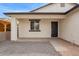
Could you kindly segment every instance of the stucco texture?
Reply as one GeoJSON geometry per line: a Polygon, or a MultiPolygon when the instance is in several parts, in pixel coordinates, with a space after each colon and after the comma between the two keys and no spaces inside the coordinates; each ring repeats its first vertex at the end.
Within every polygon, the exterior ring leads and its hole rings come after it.
{"type": "Polygon", "coordinates": [[[63,39],[68,41],[79,45],[79,9],[77,9],[75,10],[69,14],[68,14],[66,19],[60,21],[60,37],[63,39]]]}

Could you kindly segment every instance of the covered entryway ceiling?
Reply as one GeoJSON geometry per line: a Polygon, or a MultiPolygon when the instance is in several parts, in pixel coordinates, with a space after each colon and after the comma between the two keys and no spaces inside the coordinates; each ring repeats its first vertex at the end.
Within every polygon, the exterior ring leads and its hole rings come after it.
{"type": "Polygon", "coordinates": [[[15,13],[17,14],[13,13],[15,14],[8,14],[8,16],[16,18],[21,18],[34,19],[44,19],[42,18],[47,19],[63,19],[67,16],[66,15],[59,13],[57,14],[53,13],[55,14],[51,13],[15,13]]]}

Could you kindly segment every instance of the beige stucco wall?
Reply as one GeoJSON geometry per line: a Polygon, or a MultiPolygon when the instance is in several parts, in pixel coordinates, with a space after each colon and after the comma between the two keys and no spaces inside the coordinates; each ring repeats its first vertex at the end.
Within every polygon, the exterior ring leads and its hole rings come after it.
{"type": "Polygon", "coordinates": [[[68,14],[66,19],[60,21],[60,38],[61,38],[68,41],[72,42],[79,45],[79,9],[78,9],[74,11],[69,14],[68,14]]]}
{"type": "Polygon", "coordinates": [[[0,41],[6,40],[10,40],[10,32],[0,32],[0,41]]]}
{"type": "Polygon", "coordinates": [[[7,31],[5,35],[6,35],[6,40],[11,40],[11,31],[7,31]]]}
{"type": "Polygon", "coordinates": [[[6,40],[6,33],[4,32],[0,32],[0,41],[6,40]]]}
{"type": "Polygon", "coordinates": [[[59,21],[59,19],[40,19],[40,26],[39,24],[40,28],[40,32],[29,32],[30,28],[30,23],[29,19],[19,19],[19,38],[51,38],[51,21],[59,21]]]}
{"type": "Polygon", "coordinates": [[[51,25],[51,21],[56,21],[60,19],[64,19],[65,17],[65,15],[57,14],[59,15],[55,14],[11,14],[7,16],[11,16],[11,39],[12,41],[16,41],[18,37],[17,36],[17,19],[19,22],[19,29],[18,34],[19,38],[47,38],[51,37],[51,27],[50,29],[51,25]],[[29,19],[41,19],[40,22],[40,28],[41,32],[29,32],[30,28],[30,24],[29,19]]]}

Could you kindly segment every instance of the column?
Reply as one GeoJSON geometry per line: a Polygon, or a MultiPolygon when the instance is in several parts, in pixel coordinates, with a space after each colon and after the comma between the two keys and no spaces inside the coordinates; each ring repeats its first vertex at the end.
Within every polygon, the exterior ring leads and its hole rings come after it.
{"type": "Polygon", "coordinates": [[[4,32],[6,32],[6,24],[4,24],[4,32]]]}
{"type": "Polygon", "coordinates": [[[17,39],[17,22],[15,18],[10,18],[11,22],[11,41],[16,41],[17,39]]]}

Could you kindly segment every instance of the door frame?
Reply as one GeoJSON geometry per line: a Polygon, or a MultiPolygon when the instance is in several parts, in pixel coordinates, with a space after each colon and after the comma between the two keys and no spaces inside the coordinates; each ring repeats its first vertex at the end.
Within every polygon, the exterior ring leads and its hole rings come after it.
{"type": "Polygon", "coordinates": [[[57,28],[58,26],[57,31],[57,38],[59,35],[59,22],[57,21],[51,21],[51,37],[53,37],[52,34],[52,24],[53,22],[57,22],[57,28]]]}

